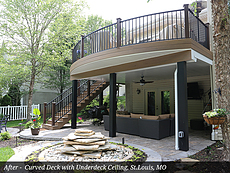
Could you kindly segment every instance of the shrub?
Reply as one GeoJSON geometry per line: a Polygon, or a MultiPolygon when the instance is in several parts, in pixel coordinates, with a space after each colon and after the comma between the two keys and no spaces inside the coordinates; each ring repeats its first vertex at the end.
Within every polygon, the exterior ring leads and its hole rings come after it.
{"type": "Polygon", "coordinates": [[[1,106],[6,106],[11,105],[11,97],[10,97],[7,95],[6,95],[0,100],[1,104],[0,102],[1,106]]]}
{"type": "Polygon", "coordinates": [[[0,136],[0,140],[4,140],[2,141],[7,140],[9,140],[11,137],[10,133],[7,131],[8,132],[4,132],[0,134],[1,138],[0,136]]]}
{"type": "Polygon", "coordinates": [[[19,106],[21,105],[20,102],[21,97],[20,88],[18,85],[19,84],[12,84],[9,89],[8,94],[11,98],[11,105],[14,106],[19,106]]]}
{"type": "Polygon", "coordinates": [[[28,121],[25,125],[25,128],[30,128],[33,124],[33,122],[32,121],[28,121]]]}

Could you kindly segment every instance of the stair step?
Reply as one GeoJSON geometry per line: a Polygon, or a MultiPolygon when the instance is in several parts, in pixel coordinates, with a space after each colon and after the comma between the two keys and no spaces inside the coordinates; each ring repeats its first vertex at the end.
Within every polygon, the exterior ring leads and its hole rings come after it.
{"type": "MultiPolygon", "coordinates": [[[[81,96],[77,98],[78,103],[81,99],[82,101],[77,105],[77,111],[78,113],[99,94],[102,90],[106,88],[109,84],[105,82],[101,83],[101,81],[94,83],[90,88],[91,91],[90,96],[88,96],[82,100],[82,97],[81,96]]],[[[67,113],[65,112],[69,111],[68,113],[55,123],[55,126],[52,126],[52,120],[48,120],[47,123],[48,124],[43,124],[43,127],[49,129],[56,130],[54,129],[59,129],[65,125],[63,124],[66,124],[70,120],[72,115],[72,111],[70,110],[72,107],[72,102],[71,102],[66,106],[61,110],[61,111],[57,113],[57,115],[61,115],[63,113],[67,113]]],[[[88,91],[84,91],[83,93],[84,97],[87,95],[88,91]]],[[[55,119],[57,119],[61,116],[55,116],[55,119]]]]}

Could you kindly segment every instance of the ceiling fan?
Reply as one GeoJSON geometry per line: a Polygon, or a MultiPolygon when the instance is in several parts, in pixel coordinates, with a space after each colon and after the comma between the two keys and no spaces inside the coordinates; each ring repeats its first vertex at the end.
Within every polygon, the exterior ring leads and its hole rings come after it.
{"type": "Polygon", "coordinates": [[[140,83],[141,86],[145,85],[147,83],[153,83],[155,81],[146,81],[142,78],[144,78],[144,76],[141,76],[141,78],[139,82],[134,82],[136,83],[140,83]]]}

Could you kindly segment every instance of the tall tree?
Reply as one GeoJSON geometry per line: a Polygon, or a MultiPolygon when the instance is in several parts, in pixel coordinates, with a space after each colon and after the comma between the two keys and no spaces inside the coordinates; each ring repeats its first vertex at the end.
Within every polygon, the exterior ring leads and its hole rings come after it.
{"type": "Polygon", "coordinates": [[[100,28],[111,24],[113,22],[110,20],[105,20],[101,17],[97,15],[89,15],[86,21],[85,30],[86,33],[90,33],[100,28]]]}
{"type": "Polygon", "coordinates": [[[48,56],[53,57],[60,60],[46,66],[43,75],[44,75],[42,83],[45,88],[54,89],[58,91],[58,93],[61,93],[67,88],[71,85],[69,70],[72,60],[71,62],[72,49],[76,43],[81,37],[82,34],[84,33],[85,19],[84,17],[78,16],[77,18],[71,14],[68,14],[64,13],[58,18],[60,19],[56,21],[51,25],[48,36],[50,39],[49,43],[46,47],[46,51],[48,56]],[[64,30],[62,25],[64,21],[68,21],[68,25],[67,25],[64,30]],[[59,32],[58,37],[53,38],[53,35],[59,32]],[[59,31],[61,30],[62,32],[59,31]]]}
{"type": "MultiPolygon", "coordinates": [[[[212,12],[214,28],[213,39],[214,37],[214,56],[215,78],[215,83],[217,88],[220,88],[221,92],[221,94],[217,95],[216,99],[218,108],[223,108],[230,112],[230,72],[229,68],[230,64],[230,51],[229,47],[230,43],[230,24],[228,10],[229,10],[228,3],[229,5],[229,0],[212,0],[212,12]]],[[[224,156],[225,160],[230,161],[230,114],[228,114],[227,117],[227,121],[224,122],[221,127],[222,129],[222,133],[224,144],[224,150],[225,148],[224,156]]]]}
{"type": "MultiPolygon", "coordinates": [[[[7,49],[7,55],[11,56],[11,64],[21,65],[23,68],[28,69],[26,78],[29,79],[28,98],[28,110],[27,119],[31,121],[31,114],[30,116],[33,94],[34,86],[36,77],[41,73],[46,65],[51,63],[55,61],[55,57],[48,56],[48,55],[44,49],[49,40],[47,34],[50,26],[54,21],[59,20],[59,16],[64,13],[75,14],[81,10],[83,6],[83,2],[76,3],[70,0],[2,0],[0,3],[1,7],[0,16],[0,33],[1,38],[5,40],[7,49]]],[[[68,25],[68,21],[63,21],[64,23],[62,25],[64,30],[66,25],[68,25]]],[[[59,33],[57,31],[53,36],[53,38],[57,37],[59,33]]],[[[63,30],[58,30],[61,32],[63,30]]]]}
{"type": "MultiPolygon", "coordinates": [[[[45,88],[55,89],[56,90],[60,93],[61,93],[70,86],[71,83],[70,78],[69,69],[72,57],[71,56],[71,48],[80,40],[80,36],[86,34],[90,33],[100,28],[110,24],[112,23],[112,21],[108,21],[103,19],[103,18],[96,15],[90,15],[86,18],[84,17],[80,17],[73,23],[69,18],[67,15],[64,15],[62,16],[64,20],[70,20],[69,24],[68,29],[61,33],[58,38],[54,39],[52,39],[52,43],[50,40],[49,47],[48,45],[47,50],[50,54],[50,56],[55,56],[60,57],[58,58],[62,60],[60,62],[55,64],[51,64],[45,68],[45,72],[44,75],[46,76],[43,81],[45,88]]],[[[52,29],[50,29],[51,34],[55,33],[53,32],[58,32],[60,25],[60,21],[61,20],[57,21],[52,25],[52,29]]]]}

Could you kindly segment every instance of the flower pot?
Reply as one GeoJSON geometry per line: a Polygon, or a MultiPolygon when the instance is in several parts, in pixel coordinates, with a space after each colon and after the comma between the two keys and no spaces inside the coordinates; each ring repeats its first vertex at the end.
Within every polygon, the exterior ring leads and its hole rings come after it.
{"type": "Polygon", "coordinates": [[[32,136],[33,135],[38,135],[40,130],[40,128],[35,128],[37,129],[31,129],[32,136]]]}
{"type": "Polygon", "coordinates": [[[209,118],[205,115],[203,115],[204,120],[209,124],[212,125],[219,125],[223,123],[224,123],[225,119],[225,117],[213,117],[209,118]]]}

